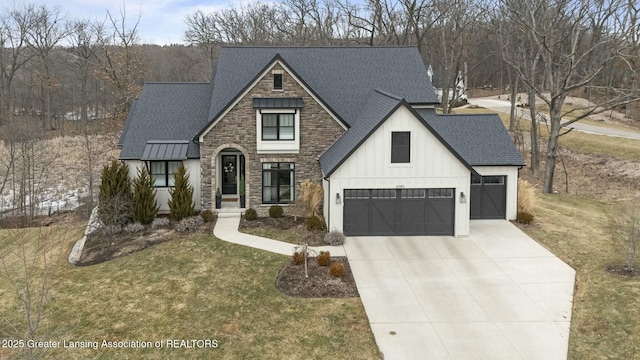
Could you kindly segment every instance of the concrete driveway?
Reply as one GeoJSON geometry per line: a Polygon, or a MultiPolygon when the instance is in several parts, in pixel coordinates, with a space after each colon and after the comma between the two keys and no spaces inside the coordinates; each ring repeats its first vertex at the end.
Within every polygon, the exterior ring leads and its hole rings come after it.
{"type": "Polygon", "coordinates": [[[502,220],[471,221],[470,236],[466,238],[440,237],[350,237],[346,239],[345,248],[373,333],[385,360],[432,359],[566,359],[572,305],[575,271],[509,222],[502,220]]]}

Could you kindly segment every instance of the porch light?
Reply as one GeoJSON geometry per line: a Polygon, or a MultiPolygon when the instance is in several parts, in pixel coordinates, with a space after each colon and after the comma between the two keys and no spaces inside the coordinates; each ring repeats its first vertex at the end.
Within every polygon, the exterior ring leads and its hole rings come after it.
{"type": "Polygon", "coordinates": [[[341,200],[340,193],[336,193],[336,204],[339,205],[341,204],[341,200]]]}
{"type": "Polygon", "coordinates": [[[466,201],[466,197],[463,191],[462,193],[461,191],[460,196],[460,203],[464,204],[468,201],[466,201]]]}

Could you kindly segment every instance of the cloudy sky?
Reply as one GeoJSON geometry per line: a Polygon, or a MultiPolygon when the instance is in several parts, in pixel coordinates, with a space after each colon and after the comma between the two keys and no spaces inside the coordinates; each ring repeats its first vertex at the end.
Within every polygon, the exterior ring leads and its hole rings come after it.
{"type": "Polygon", "coordinates": [[[119,18],[120,10],[125,8],[128,22],[133,25],[140,14],[139,37],[141,42],[163,45],[173,43],[183,43],[183,35],[186,29],[184,22],[185,15],[199,9],[208,12],[223,8],[229,7],[242,2],[229,0],[91,0],[9,0],[0,2],[0,7],[4,8],[13,4],[20,6],[24,4],[40,4],[45,3],[49,8],[58,7],[67,19],[81,19],[104,20],[107,11],[119,18]]]}

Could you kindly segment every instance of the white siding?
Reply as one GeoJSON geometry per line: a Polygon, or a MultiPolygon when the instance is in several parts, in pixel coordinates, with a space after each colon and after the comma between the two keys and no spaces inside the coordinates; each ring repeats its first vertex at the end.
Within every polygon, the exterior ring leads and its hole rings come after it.
{"type": "Polygon", "coordinates": [[[393,188],[399,187],[410,188],[456,188],[456,197],[455,236],[464,236],[469,234],[469,203],[460,203],[460,194],[464,192],[468,199],[470,187],[470,171],[405,107],[400,107],[330,176],[330,185],[331,193],[326,196],[328,206],[330,230],[342,230],[343,218],[344,189],[393,188]],[[411,162],[407,164],[391,164],[391,133],[395,131],[411,131],[411,162]],[[335,204],[336,193],[340,193],[341,204],[335,204]]]}
{"type": "Polygon", "coordinates": [[[518,167],[514,166],[476,166],[472,167],[482,176],[506,176],[506,216],[507,220],[515,220],[517,211],[517,191],[518,167]]]}
{"type": "MultiPolygon", "coordinates": [[[[194,189],[193,198],[196,210],[201,210],[200,191],[200,159],[189,159],[182,161],[189,175],[191,183],[194,189]]],[[[158,204],[160,207],[160,211],[165,213],[169,211],[168,205],[169,195],[169,188],[156,188],[156,197],[158,204]]],[[[133,180],[137,175],[138,169],[145,166],[145,162],[138,160],[125,160],[129,167],[129,177],[133,180]]]]}

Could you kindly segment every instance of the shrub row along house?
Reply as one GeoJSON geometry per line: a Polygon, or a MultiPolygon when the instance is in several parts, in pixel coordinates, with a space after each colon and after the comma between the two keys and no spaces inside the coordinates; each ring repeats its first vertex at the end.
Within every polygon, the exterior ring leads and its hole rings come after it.
{"type": "Polygon", "coordinates": [[[242,190],[246,195],[246,205],[264,214],[272,204],[280,204],[289,212],[298,198],[301,182],[306,179],[322,184],[324,191],[323,214],[328,229],[342,231],[347,235],[469,235],[469,219],[515,219],[518,169],[525,164],[497,115],[439,115],[433,110],[438,101],[421,57],[415,47],[222,47],[210,83],[147,83],[131,110],[120,140],[121,158],[129,164],[132,174],[140,167],[147,166],[154,180],[161,210],[166,210],[168,188],[173,184],[173,173],[182,162],[190,173],[197,209],[214,209],[218,191],[224,200],[236,200],[242,190]]]}

